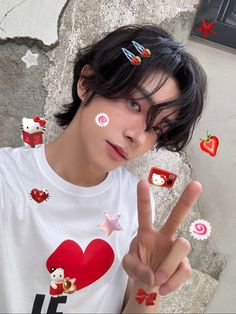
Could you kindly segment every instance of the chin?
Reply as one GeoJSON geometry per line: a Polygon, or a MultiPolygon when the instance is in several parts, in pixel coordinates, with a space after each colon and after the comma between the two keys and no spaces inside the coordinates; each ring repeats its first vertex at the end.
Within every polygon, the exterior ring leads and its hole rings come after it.
{"type": "Polygon", "coordinates": [[[112,171],[118,168],[119,167],[123,166],[127,163],[123,162],[122,163],[120,162],[121,163],[111,160],[108,161],[103,163],[104,165],[104,171],[107,172],[112,171]]]}
{"type": "Polygon", "coordinates": [[[100,166],[103,170],[104,172],[108,172],[116,169],[119,167],[123,166],[127,164],[127,161],[119,161],[119,162],[112,159],[111,157],[107,156],[107,159],[106,157],[101,161],[100,166]]]}
{"type": "Polygon", "coordinates": [[[107,149],[106,145],[102,147],[97,147],[96,152],[97,152],[95,156],[94,153],[94,146],[89,159],[90,164],[96,165],[95,166],[98,172],[108,172],[117,169],[118,167],[126,165],[128,161],[127,159],[119,160],[119,158],[117,159],[116,160],[117,156],[112,156],[107,149]]]}

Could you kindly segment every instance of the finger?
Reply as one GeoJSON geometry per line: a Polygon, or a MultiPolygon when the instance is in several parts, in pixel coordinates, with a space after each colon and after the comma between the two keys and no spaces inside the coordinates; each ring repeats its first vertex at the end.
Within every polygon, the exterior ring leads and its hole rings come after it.
{"type": "Polygon", "coordinates": [[[171,238],[174,237],[176,232],[180,226],[184,221],[190,210],[193,206],[195,202],[196,202],[202,191],[202,187],[200,183],[197,181],[191,181],[186,188],[175,206],[172,211],[164,225],[161,229],[160,232],[166,236],[171,238]]]}
{"type": "Polygon", "coordinates": [[[189,252],[191,247],[189,242],[184,238],[181,237],[176,239],[169,253],[157,270],[155,273],[155,285],[159,286],[163,283],[168,280],[176,270],[181,262],[186,256],[189,252]]]}
{"type": "Polygon", "coordinates": [[[129,253],[124,256],[122,263],[124,269],[128,275],[136,280],[142,281],[142,282],[151,287],[154,285],[154,274],[152,270],[146,265],[142,263],[136,258],[131,254],[129,253]]]}
{"type": "Polygon", "coordinates": [[[152,210],[151,208],[150,193],[148,181],[140,180],[137,186],[137,199],[138,217],[139,229],[149,229],[153,227],[152,222],[152,210]]]}
{"type": "Polygon", "coordinates": [[[182,285],[189,279],[191,278],[193,272],[191,267],[188,261],[188,259],[185,259],[185,260],[181,262],[178,268],[174,274],[170,277],[168,281],[160,286],[159,291],[160,295],[164,296],[169,294],[177,289],[182,285]]]}

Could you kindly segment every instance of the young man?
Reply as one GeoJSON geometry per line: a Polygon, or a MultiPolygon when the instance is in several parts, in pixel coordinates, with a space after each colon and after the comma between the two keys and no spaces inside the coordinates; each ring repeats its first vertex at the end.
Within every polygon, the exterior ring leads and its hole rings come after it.
{"type": "Polygon", "coordinates": [[[56,115],[57,122],[66,129],[54,142],[34,148],[1,148],[0,153],[0,216],[1,279],[0,308],[3,313],[158,313],[159,295],[165,295],[175,290],[191,276],[191,269],[187,257],[190,247],[189,242],[183,238],[175,239],[176,231],[201,193],[201,186],[197,181],[189,184],[161,230],[154,229],[153,222],[154,205],[146,182],[139,181],[122,166],[153,148],[164,147],[173,151],[180,151],[190,139],[194,126],[202,113],[206,82],[205,74],[198,62],[183,50],[183,46],[162,29],[154,25],[139,26],[135,25],[120,28],[78,53],[75,63],[72,92],[73,102],[67,106],[65,111],[56,115]],[[140,64],[132,64],[133,54],[142,58],[136,58],[140,64]]]}

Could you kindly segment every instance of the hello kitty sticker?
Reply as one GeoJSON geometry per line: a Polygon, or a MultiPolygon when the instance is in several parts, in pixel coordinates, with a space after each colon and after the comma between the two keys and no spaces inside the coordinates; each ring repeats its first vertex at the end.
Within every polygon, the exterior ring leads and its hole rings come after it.
{"type": "Polygon", "coordinates": [[[174,184],[177,177],[175,174],[163,169],[152,167],[154,168],[151,168],[148,178],[148,182],[153,185],[161,187],[164,187],[171,188],[174,184]]]}
{"type": "Polygon", "coordinates": [[[22,132],[21,138],[24,143],[24,145],[30,147],[34,148],[43,143],[43,134],[45,133],[46,127],[45,129],[46,121],[46,120],[37,116],[36,115],[33,119],[29,119],[24,117],[22,120],[21,129],[21,134],[22,132]]]}
{"type": "Polygon", "coordinates": [[[109,121],[109,116],[108,118],[107,114],[103,113],[100,113],[96,115],[95,120],[96,124],[100,127],[104,127],[108,125],[109,121]]]}

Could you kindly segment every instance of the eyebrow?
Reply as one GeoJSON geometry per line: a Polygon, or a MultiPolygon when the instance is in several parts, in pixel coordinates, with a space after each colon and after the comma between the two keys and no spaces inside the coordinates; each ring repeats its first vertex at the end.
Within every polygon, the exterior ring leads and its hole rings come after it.
{"type": "Polygon", "coordinates": [[[142,87],[138,87],[137,90],[141,92],[146,99],[148,99],[148,101],[149,101],[151,105],[156,105],[156,104],[152,98],[147,91],[147,90],[142,87]]]}
{"type": "MultiPolygon", "coordinates": [[[[146,100],[147,98],[151,106],[157,105],[157,104],[149,94],[147,90],[146,89],[142,87],[138,87],[137,90],[141,92],[143,95],[143,97],[144,95],[146,100]]],[[[169,115],[171,115],[171,113],[166,117],[162,118],[160,122],[163,120],[163,124],[165,122],[168,124],[172,123],[175,120],[173,119],[168,118],[169,115]]]]}

